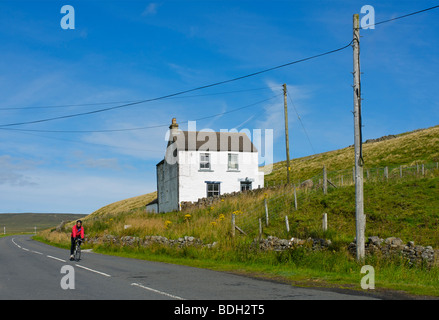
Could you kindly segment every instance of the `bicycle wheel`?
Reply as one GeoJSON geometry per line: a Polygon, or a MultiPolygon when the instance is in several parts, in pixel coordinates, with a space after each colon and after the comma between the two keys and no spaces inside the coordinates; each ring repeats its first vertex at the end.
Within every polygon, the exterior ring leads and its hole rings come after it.
{"type": "Polygon", "coordinates": [[[75,252],[74,257],[76,261],[79,261],[81,257],[81,249],[79,244],[77,244],[75,250],[75,252]]]}

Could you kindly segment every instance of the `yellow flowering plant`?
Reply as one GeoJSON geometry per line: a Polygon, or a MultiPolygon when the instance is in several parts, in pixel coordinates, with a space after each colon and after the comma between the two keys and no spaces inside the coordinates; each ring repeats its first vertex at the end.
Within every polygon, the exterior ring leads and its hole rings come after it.
{"type": "Polygon", "coordinates": [[[167,220],[166,220],[164,224],[165,224],[165,228],[167,229],[171,226],[172,222],[173,221],[167,220]]]}

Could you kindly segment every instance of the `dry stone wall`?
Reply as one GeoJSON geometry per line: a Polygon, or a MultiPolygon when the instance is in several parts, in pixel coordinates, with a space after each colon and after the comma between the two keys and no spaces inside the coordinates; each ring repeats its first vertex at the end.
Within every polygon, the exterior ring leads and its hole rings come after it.
{"type": "MultiPolygon", "coordinates": [[[[435,265],[439,265],[438,261],[439,255],[439,250],[435,250],[430,246],[425,246],[417,245],[412,241],[405,243],[399,238],[395,237],[391,237],[384,239],[380,238],[377,236],[373,236],[368,238],[365,248],[366,254],[381,254],[386,257],[401,256],[408,261],[409,264],[425,264],[430,266],[435,265]]],[[[348,249],[352,255],[356,255],[356,243],[352,242],[348,247],[348,249]]]]}
{"type": "Polygon", "coordinates": [[[142,246],[147,247],[153,245],[161,245],[173,247],[179,247],[179,248],[191,246],[200,247],[206,247],[211,248],[216,246],[218,244],[216,242],[209,244],[205,244],[199,239],[195,238],[191,236],[187,236],[181,237],[177,239],[169,239],[163,236],[157,236],[155,235],[142,237],[127,236],[117,237],[113,235],[106,235],[98,237],[86,238],[86,242],[90,244],[110,244],[124,246],[142,246]]]}

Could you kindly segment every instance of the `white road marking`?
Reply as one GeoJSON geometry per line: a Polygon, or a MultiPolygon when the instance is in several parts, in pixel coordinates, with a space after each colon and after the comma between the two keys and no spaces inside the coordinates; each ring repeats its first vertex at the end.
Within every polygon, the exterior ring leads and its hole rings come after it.
{"type": "Polygon", "coordinates": [[[148,287],[142,285],[137,283],[133,283],[130,285],[135,286],[145,289],[146,290],[147,290],[163,295],[179,300],[185,300],[185,299],[178,296],[173,295],[165,292],[161,291],[148,287]]]}
{"type": "MultiPolygon", "coordinates": [[[[133,283],[130,285],[139,287],[146,290],[166,296],[174,299],[181,300],[185,300],[184,298],[174,295],[158,290],[136,283],[133,283]]],[[[107,277],[111,277],[111,275],[90,268],[77,264],[75,264],[75,266],[107,277]]],[[[31,250],[24,248],[17,244],[14,240],[16,238],[12,238],[12,242],[19,248],[24,249],[22,250],[33,252],[33,253],[43,255],[41,252],[31,250]]],[[[46,255],[46,257],[59,261],[66,263],[67,262],[66,260],[55,257],[54,256],[46,255]]]]}
{"type": "Polygon", "coordinates": [[[65,262],[67,261],[56,257],[55,257],[48,255],[46,255],[47,257],[58,261],[65,262]]]}
{"type": "MultiPolygon", "coordinates": [[[[111,277],[111,276],[105,273],[95,270],[91,269],[81,265],[76,264],[76,266],[84,269],[95,273],[100,274],[107,277],[111,277]]],[[[36,251],[27,249],[27,248],[22,247],[15,242],[15,238],[12,238],[12,242],[18,247],[26,251],[35,253],[36,254],[43,255],[43,253],[36,251]]],[[[54,256],[46,255],[46,257],[59,261],[66,263],[67,262],[66,260],[55,257],[54,256]]]]}
{"type": "Polygon", "coordinates": [[[12,238],[12,242],[15,243],[13,244],[20,248],[23,248],[21,246],[17,244],[14,240],[16,239],[14,238],[12,238]]]}
{"type": "Polygon", "coordinates": [[[112,276],[105,273],[95,270],[91,269],[81,265],[76,264],[74,264],[78,267],[82,268],[86,270],[100,274],[107,277],[111,277],[112,276]]]}
{"type": "Polygon", "coordinates": [[[36,251],[27,249],[27,248],[22,247],[15,242],[15,238],[12,238],[12,241],[14,244],[15,245],[19,248],[25,251],[26,251],[30,252],[29,251],[36,254],[43,255],[41,252],[36,251]]]}

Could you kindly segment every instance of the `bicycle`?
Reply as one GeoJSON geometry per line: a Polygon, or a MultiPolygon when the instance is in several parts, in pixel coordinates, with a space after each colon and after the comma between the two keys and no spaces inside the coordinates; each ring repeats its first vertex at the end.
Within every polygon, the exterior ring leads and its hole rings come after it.
{"type": "Polygon", "coordinates": [[[76,241],[74,253],[74,259],[75,261],[79,261],[81,257],[81,242],[83,242],[79,239],[76,239],[76,241]]]}

